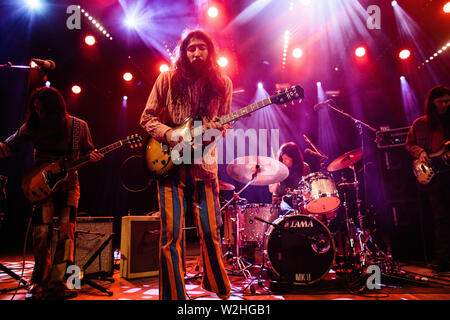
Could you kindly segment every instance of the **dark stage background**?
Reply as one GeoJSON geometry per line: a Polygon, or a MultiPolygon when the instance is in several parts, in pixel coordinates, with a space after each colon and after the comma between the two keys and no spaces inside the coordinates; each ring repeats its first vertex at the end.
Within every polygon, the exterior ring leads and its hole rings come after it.
{"type": "MultiPolygon", "coordinates": [[[[262,80],[267,94],[275,93],[277,83],[300,84],[305,90],[305,100],[285,108],[271,106],[235,123],[233,128],[280,129],[280,143],[296,141],[303,150],[309,146],[301,135],[305,134],[333,160],[344,153],[361,146],[361,138],[353,122],[348,118],[329,110],[325,115],[312,109],[318,101],[317,81],[321,81],[326,90],[338,90],[339,94],[332,97],[339,108],[377,129],[381,127],[400,128],[412,125],[404,106],[399,77],[405,75],[416,98],[415,109],[420,116],[427,89],[439,83],[449,84],[449,53],[444,53],[431,65],[421,69],[415,68],[423,61],[419,53],[408,63],[398,62],[397,53],[400,46],[414,43],[414,38],[400,38],[390,1],[352,1],[364,8],[376,3],[382,10],[382,30],[365,30],[361,32],[343,32],[341,38],[323,52],[321,48],[332,30],[317,33],[310,48],[315,58],[306,63],[287,65],[284,72],[281,67],[281,49],[274,55],[275,37],[282,38],[283,18],[274,14],[283,1],[273,1],[253,20],[223,28],[207,25],[199,12],[198,1],[164,1],[159,7],[184,9],[167,20],[162,20],[149,34],[161,32],[165,27],[172,30],[165,42],[173,47],[183,28],[201,26],[211,33],[221,47],[226,47],[236,65],[226,70],[237,92],[233,96],[233,111],[257,101],[256,83],[262,80]],[[365,42],[370,52],[365,63],[355,63],[351,48],[365,42]],[[346,53],[338,51],[339,46],[349,49],[346,53]]],[[[139,125],[139,119],[154,81],[159,73],[159,65],[168,58],[137,35],[130,36],[113,15],[118,15],[122,10],[116,1],[80,1],[81,5],[111,30],[114,40],[105,39],[83,18],[81,30],[68,30],[66,25],[68,1],[47,1],[47,12],[31,17],[22,12],[17,13],[14,1],[2,1],[0,8],[0,64],[11,62],[18,65],[27,65],[31,58],[52,59],[56,64],[56,69],[48,73],[48,81],[65,95],[70,113],[87,121],[96,147],[101,147],[133,133],[146,134],[139,125]],[[87,33],[96,34],[97,44],[91,48],[84,45],[83,39],[87,33]],[[126,70],[132,72],[135,78],[129,83],[123,82],[122,75],[126,70]],[[84,91],[79,95],[71,94],[71,85],[79,83],[84,91]],[[122,98],[125,94],[128,98],[124,109],[122,98]]],[[[368,209],[367,215],[372,227],[382,230],[382,238],[391,241],[398,258],[426,260],[430,249],[430,213],[422,192],[415,182],[410,169],[411,160],[402,147],[381,150],[376,147],[374,132],[363,129],[365,148],[364,161],[356,165],[359,179],[365,183],[363,207],[368,209]],[[366,164],[367,180],[363,181],[362,163],[366,164]],[[386,156],[396,165],[386,169],[386,156]],[[392,206],[396,206],[398,216],[392,217],[392,206]]],[[[79,215],[98,217],[111,216],[115,218],[115,247],[119,248],[120,220],[123,215],[142,215],[158,210],[156,183],[149,180],[141,159],[141,151],[122,148],[106,156],[101,162],[87,165],[79,171],[81,188],[79,215]]],[[[22,194],[20,186],[23,174],[32,163],[32,145],[0,162],[0,173],[8,177],[6,218],[1,226],[0,253],[22,249],[31,207],[22,194]]],[[[23,120],[30,88],[36,85],[33,74],[23,69],[0,69],[0,140],[4,140],[18,129],[23,120]]],[[[420,27],[428,42],[423,41],[425,55],[431,54],[448,41],[449,17],[437,13],[445,1],[397,1],[420,27]]],[[[252,203],[271,203],[271,197],[266,187],[249,187],[240,195],[252,203]]],[[[224,5],[229,21],[238,16],[253,1],[225,1],[224,5]]],[[[226,164],[220,166],[220,179],[235,185],[237,191],[244,186],[226,175],[226,164]]],[[[305,161],[311,165],[313,172],[320,170],[318,159],[305,154],[305,161]]],[[[297,29],[298,38],[306,37],[302,29],[297,29]]],[[[156,6],[157,1],[147,1],[149,6],[156,6]]],[[[232,194],[224,192],[223,196],[228,199],[232,194]]]]}

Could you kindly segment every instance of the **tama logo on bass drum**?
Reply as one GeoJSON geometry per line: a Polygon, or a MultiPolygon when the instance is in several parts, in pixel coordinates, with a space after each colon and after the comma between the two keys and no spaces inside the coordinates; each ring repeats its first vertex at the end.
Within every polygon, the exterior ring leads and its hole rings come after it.
{"type": "Polygon", "coordinates": [[[286,221],[285,226],[287,228],[310,228],[314,227],[313,222],[312,220],[299,220],[301,221],[295,220],[291,220],[293,221],[286,221]]]}

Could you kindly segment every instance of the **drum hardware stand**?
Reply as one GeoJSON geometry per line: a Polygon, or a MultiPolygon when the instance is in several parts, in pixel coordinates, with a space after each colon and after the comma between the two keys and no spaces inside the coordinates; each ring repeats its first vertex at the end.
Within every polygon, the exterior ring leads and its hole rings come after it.
{"type": "MultiPolygon", "coordinates": [[[[363,126],[376,134],[377,130],[362,121],[355,118],[349,114],[333,106],[330,102],[335,102],[331,99],[327,104],[330,108],[343,115],[351,119],[354,123],[357,129],[361,139],[361,144],[363,159],[362,158],[363,164],[364,189],[364,191],[367,195],[367,190],[366,183],[367,185],[366,172],[366,167],[364,163],[365,146],[364,139],[363,130],[363,126]]],[[[363,260],[362,262],[364,266],[367,264],[367,254],[366,249],[365,233],[363,223],[363,217],[361,213],[361,201],[359,198],[359,183],[356,176],[356,172],[352,164],[351,168],[354,174],[355,180],[357,203],[358,211],[358,219],[360,230],[359,234],[360,236],[360,240],[362,245],[361,250],[363,254],[363,260]]]]}
{"type": "MultiPolygon", "coordinates": [[[[241,246],[240,237],[240,233],[239,220],[240,210],[238,204],[239,196],[247,187],[251,185],[256,178],[258,171],[258,169],[253,175],[251,180],[238,192],[234,194],[232,198],[221,208],[221,211],[226,208],[234,201],[235,222],[236,226],[235,233],[235,255],[232,259],[233,270],[236,270],[244,276],[247,281],[252,277],[249,271],[247,266],[245,264],[243,259],[240,255],[240,244],[241,246]]],[[[253,284],[254,279],[251,279],[249,285],[253,294],[255,291],[253,284]]]]}
{"type": "MultiPolygon", "coordinates": [[[[113,292],[109,291],[105,288],[91,279],[91,278],[95,278],[103,280],[107,280],[113,282],[113,279],[107,279],[105,276],[105,272],[101,271],[92,273],[85,273],[85,271],[94,261],[100,254],[112,239],[116,235],[112,232],[107,239],[103,241],[99,248],[91,255],[86,263],[82,266],[82,270],[83,276],[81,280],[81,284],[87,284],[94,288],[111,296],[113,295],[113,292]]],[[[76,234],[82,233],[89,234],[97,234],[101,236],[105,235],[104,233],[76,230],[76,234]]],[[[99,259],[100,262],[100,256],[99,259]]]]}

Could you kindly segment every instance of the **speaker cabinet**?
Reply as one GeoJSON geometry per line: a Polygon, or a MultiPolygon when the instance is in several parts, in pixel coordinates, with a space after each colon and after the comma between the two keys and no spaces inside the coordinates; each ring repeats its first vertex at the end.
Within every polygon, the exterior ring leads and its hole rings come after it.
{"type": "Polygon", "coordinates": [[[112,241],[113,233],[113,227],[114,217],[78,217],[76,220],[75,255],[75,264],[81,267],[83,267],[86,263],[91,262],[84,272],[87,273],[92,273],[101,272],[112,277],[114,270],[114,261],[112,241]],[[92,261],[90,261],[92,256],[97,252],[95,251],[100,251],[98,256],[92,261]]]}
{"type": "MultiPolygon", "coordinates": [[[[113,234],[113,217],[77,217],[76,222],[74,264],[82,268],[89,262],[89,264],[85,270],[85,273],[94,273],[101,272],[106,275],[112,276],[114,271],[114,262],[112,240],[113,234]],[[99,250],[99,254],[94,258],[94,255],[99,250]]],[[[59,218],[54,216],[53,220],[54,226],[52,238],[52,252],[54,255],[59,235],[59,218]]]]}
{"type": "Polygon", "coordinates": [[[121,235],[121,248],[120,271],[121,277],[128,279],[141,278],[159,275],[159,249],[160,227],[160,222],[159,217],[139,216],[122,216],[121,235]]]}

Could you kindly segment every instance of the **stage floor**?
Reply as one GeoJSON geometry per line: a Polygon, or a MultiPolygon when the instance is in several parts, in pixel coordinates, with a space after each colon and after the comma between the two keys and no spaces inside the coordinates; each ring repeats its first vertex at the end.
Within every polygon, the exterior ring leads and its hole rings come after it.
{"type": "MultiPolygon", "coordinates": [[[[380,289],[369,290],[363,280],[349,285],[348,279],[337,275],[332,269],[318,282],[307,285],[290,285],[273,282],[266,272],[261,272],[261,268],[257,265],[252,266],[248,269],[254,281],[249,280],[231,264],[226,264],[232,286],[230,300],[450,300],[450,275],[436,275],[428,268],[415,264],[403,264],[396,262],[403,274],[382,273],[380,289]]],[[[115,266],[111,281],[103,279],[96,282],[108,290],[112,295],[100,291],[87,284],[83,284],[76,297],[71,300],[158,300],[158,276],[128,280],[121,277],[118,266],[115,266]]],[[[201,272],[197,271],[198,267],[198,247],[194,246],[187,251],[185,266],[186,272],[185,279],[188,298],[195,301],[206,300],[220,300],[215,294],[203,290],[201,286],[201,272]]],[[[16,290],[19,282],[0,270],[0,300],[25,300],[26,288],[20,288],[16,290]]],[[[22,272],[23,258],[19,255],[0,257],[0,262],[20,276],[22,272]]],[[[26,255],[25,260],[25,267],[23,271],[23,279],[29,282],[34,264],[32,256],[26,255]]]]}

